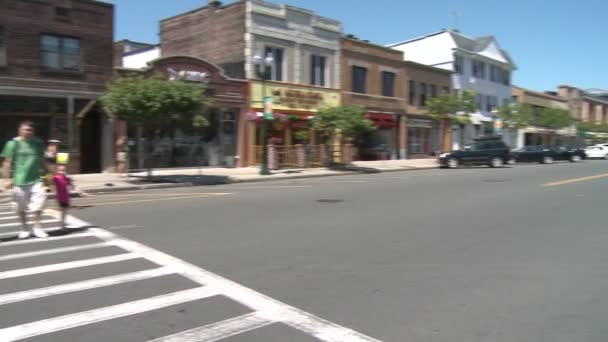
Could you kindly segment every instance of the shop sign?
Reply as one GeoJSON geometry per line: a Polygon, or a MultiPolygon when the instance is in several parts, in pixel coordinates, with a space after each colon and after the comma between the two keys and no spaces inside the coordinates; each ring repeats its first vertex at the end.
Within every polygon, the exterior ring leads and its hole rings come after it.
{"type": "Polygon", "coordinates": [[[409,128],[410,127],[430,128],[432,128],[432,121],[428,120],[416,119],[408,119],[407,123],[409,128]]]}
{"type": "Polygon", "coordinates": [[[273,115],[273,97],[271,96],[265,96],[264,99],[264,118],[268,120],[272,120],[274,118],[273,115]]]}
{"type": "Polygon", "coordinates": [[[172,81],[181,80],[195,82],[206,82],[208,78],[207,72],[194,71],[188,70],[182,70],[178,71],[172,68],[168,68],[167,71],[169,76],[169,80],[172,81]]]}
{"type": "Polygon", "coordinates": [[[272,83],[266,85],[266,93],[263,95],[263,88],[261,82],[252,82],[251,87],[251,95],[252,107],[260,108],[260,102],[264,97],[264,95],[271,95],[273,99],[273,108],[277,111],[283,110],[290,111],[317,112],[320,108],[328,106],[335,106],[340,104],[340,95],[339,90],[329,89],[321,89],[303,86],[293,85],[280,85],[272,83]]]}

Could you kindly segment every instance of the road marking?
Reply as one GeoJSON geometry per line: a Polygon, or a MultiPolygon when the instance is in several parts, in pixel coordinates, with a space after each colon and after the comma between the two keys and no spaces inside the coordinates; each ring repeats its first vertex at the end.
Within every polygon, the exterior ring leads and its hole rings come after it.
{"type": "Polygon", "coordinates": [[[180,196],[187,195],[185,196],[196,195],[227,195],[231,193],[211,192],[184,192],[182,193],[155,193],[151,194],[147,193],[137,194],[116,194],[90,195],[86,197],[82,197],[82,199],[99,199],[115,197],[141,197],[164,196],[180,196]]]}
{"type": "Polygon", "coordinates": [[[84,267],[117,262],[139,258],[141,257],[133,253],[122,254],[97,258],[81,260],[62,263],[47,265],[15,270],[0,272],[0,280],[26,276],[43,273],[65,270],[84,267]]]}
{"type": "Polygon", "coordinates": [[[314,186],[310,185],[294,185],[292,186],[243,186],[233,187],[236,189],[273,189],[292,188],[311,188],[314,186]]]}
{"type": "MultiPolygon", "coordinates": [[[[178,273],[202,285],[206,284],[219,290],[221,294],[257,311],[279,313],[277,320],[316,337],[327,342],[343,342],[347,341],[360,342],[380,342],[379,340],[366,336],[348,328],[338,325],[286,304],[210,272],[169,255],[136,242],[122,238],[109,231],[96,228],[91,229],[100,239],[111,241],[116,246],[155,262],[159,265],[169,267],[178,273]]],[[[69,223],[73,217],[69,217],[69,223]]]]}
{"type": "Polygon", "coordinates": [[[212,194],[199,195],[191,196],[185,196],[175,197],[161,198],[140,200],[136,200],[116,202],[88,203],[85,200],[84,203],[78,202],[73,203],[76,206],[85,206],[89,205],[97,207],[98,206],[109,206],[123,204],[130,204],[151,202],[155,202],[171,200],[179,200],[196,198],[211,197],[215,197],[234,194],[232,193],[214,193],[212,194]]]}
{"type": "Polygon", "coordinates": [[[206,286],[158,296],[93,310],[48,319],[3,329],[0,329],[0,336],[7,342],[20,340],[54,332],[109,320],[155,310],[170,306],[215,296],[219,293],[211,287],[206,286]]]}
{"type": "Polygon", "coordinates": [[[117,275],[66,284],[31,290],[8,294],[4,295],[0,295],[0,306],[12,303],[40,298],[55,295],[91,289],[95,289],[101,287],[148,279],[167,275],[174,274],[174,271],[167,267],[161,267],[153,269],[117,275]]]}
{"type": "Polygon", "coordinates": [[[575,183],[592,180],[608,177],[608,173],[604,173],[604,174],[593,175],[593,176],[582,177],[570,179],[554,182],[546,183],[541,186],[545,187],[552,187],[570,184],[575,183]]]}
{"type": "MultiPolygon", "coordinates": [[[[8,227],[21,225],[21,223],[19,222],[10,222],[12,223],[0,224],[0,228],[3,227],[8,227]]],[[[49,219],[47,220],[41,220],[40,222],[41,224],[46,223],[60,222],[58,220],[54,219],[49,219]]],[[[33,222],[29,221],[31,222],[27,222],[28,224],[32,224],[33,222]]]]}
{"type": "Polygon", "coordinates": [[[81,238],[86,237],[92,237],[96,236],[92,233],[82,232],[84,233],[75,233],[63,236],[54,237],[50,237],[45,239],[34,239],[20,240],[5,242],[0,242],[0,248],[4,247],[17,245],[28,244],[47,242],[57,241],[64,240],[81,238]]]}
{"type": "MultiPolygon", "coordinates": [[[[4,232],[0,233],[0,239],[10,237],[15,237],[22,231],[11,231],[9,232],[4,232]]],[[[65,228],[59,227],[51,227],[47,228],[43,228],[44,231],[48,233],[59,231],[63,230],[65,228]]],[[[47,240],[40,240],[43,241],[49,241],[47,240]]],[[[4,245],[4,243],[1,244],[4,245]]],[[[26,241],[28,240],[23,240],[26,241]]]]}
{"type": "MultiPolygon", "coordinates": [[[[2,216],[4,217],[0,217],[0,220],[10,220],[8,219],[12,220],[19,219],[19,216],[2,216]]],[[[31,217],[34,215],[32,214],[27,214],[26,218],[27,217],[31,217]]]]}
{"type": "Polygon", "coordinates": [[[85,250],[92,249],[100,248],[112,246],[111,242],[101,242],[99,243],[86,244],[75,246],[47,249],[38,251],[30,252],[19,253],[0,256],[0,262],[3,261],[32,257],[54,254],[85,250]]]}
{"type": "Polygon", "coordinates": [[[267,326],[276,322],[275,320],[267,318],[261,311],[248,314],[229,319],[172,335],[148,341],[149,342],[209,342],[216,341],[240,334],[249,331],[267,326]]]}

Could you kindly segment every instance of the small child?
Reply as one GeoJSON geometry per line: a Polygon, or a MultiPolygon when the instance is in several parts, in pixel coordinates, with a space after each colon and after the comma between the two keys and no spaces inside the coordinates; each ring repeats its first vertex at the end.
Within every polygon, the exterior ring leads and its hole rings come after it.
{"type": "Polygon", "coordinates": [[[70,206],[70,189],[74,189],[73,188],[72,180],[66,174],[66,165],[57,165],[55,174],[53,178],[53,182],[55,186],[56,193],[58,204],[61,210],[61,227],[65,229],[65,221],[68,210],[70,206]]]}

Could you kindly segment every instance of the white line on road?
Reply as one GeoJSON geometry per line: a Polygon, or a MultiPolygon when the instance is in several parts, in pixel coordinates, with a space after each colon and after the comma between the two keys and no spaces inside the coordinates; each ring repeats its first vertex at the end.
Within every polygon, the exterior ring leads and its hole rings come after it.
{"type": "MultiPolygon", "coordinates": [[[[0,229],[1,227],[5,227],[18,226],[22,224],[19,222],[11,222],[13,223],[1,224],[0,225],[0,229]]],[[[40,222],[41,224],[46,223],[60,222],[58,221],[60,220],[53,219],[49,219],[47,220],[41,220],[40,222]]],[[[28,224],[32,224],[31,220],[28,224]]]]}
{"type": "Polygon", "coordinates": [[[148,341],[149,342],[213,342],[266,326],[277,322],[267,317],[260,312],[251,313],[201,327],[164,337],[148,341]]]}
{"type": "Polygon", "coordinates": [[[30,252],[19,253],[0,256],[0,262],[3,261],[32,257],[54,254],[85,250],[92,249],[108,247],[113,245],[109,242],[99,242],[101,243],[96,243],[74,246],[48,249],[30,252]]]}
{"type": "MultiPolygon", "coordinates": [[[[0,239],[5,238],[11,237],[15,237],[22,231],[12,231],[8,232],[4,232],[0,233],[0,239]]],[[[64,229],[61,227],[50,227],[48,228],[43,228],[44,231],[48,233],[59,231],[64,229]]],[[[44,241],[48,241],[46,240],[41,240],[44,241]]]]}
{"type": "Polygon", "coordinates": [[[141,256],[131,253],[127,253],[123,254],[97,258],[74,261],[62,263],[47,265],[15,270],[0,272],[0,280],[26,276],[43,273],[65,270],[84,267],[117,262],[139,258],[141,258],[141,256]]]}
{"type": "Polygon", "coordinates": [[[211,287],[206,286],[158,296],[88,311],[48,319],[3,329],[0,329],[0,336],[2,336],[3,341],[10,342],[81,326],[155,310],[170,306],[215,296],[219,293],[211,287]]]}
{"type": "MultiPolygon", "coordinates": [[[[0,216],[0,220],[16,220],[20,218],[17,216],[0,216]]],[[[27,217],[33,217],[33,214],[27,214],[27,217]]]]}
{"type": "MultiPolygon", "coordinates": [[[[217,289],[224,295],[236,301],[257,311],[279,313],[276,320],[315,336],[326,342],[380,342],[379,340],[366,336],[348,328],[338,325],[283,303],[210,272],[169,255],[136,242],[124,239],[111,232],[93,227],[91,231],[95,232],[99,238],[111,242],[116,246],[153,261],[162,266],[170,267],[178,273],[202,285],[206,284],[217,289]]],[[[74,218],[69,217],[68,223],[74,218]]]]}
{"type": "Polygon", "coordinates": [[[55,237],[51,237],[44,239],[34,239],[20,240],[5,242],[0,242],[0,248],[10,246],[26,244],[29,244],[45,242],[49,242],[81,238],[88,237],[92,237],[96,236],[92,233],[84,232],[86,233],[75,233],[67,235],[55,237]]]}
{"type": "Polygon", "coordinates": [[[117,275],[60,285],[13,293],[4,295],[0,295],[0,306],[12,303],[61,294],[114,285],[157,277],[168,275],[175,273],[170,268],[164,267],[130,273],[117,275]]]}

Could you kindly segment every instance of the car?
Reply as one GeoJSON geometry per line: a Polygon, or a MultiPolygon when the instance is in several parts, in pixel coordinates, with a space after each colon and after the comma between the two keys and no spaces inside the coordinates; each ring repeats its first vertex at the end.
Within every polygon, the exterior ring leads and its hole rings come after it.
{"type": "Polygon", "coordinates": [[[606,159],[608,160],[608,147],[600,146],[590,146],[584,149],[588,158],[599,159],[599,158],[606,159]]]}
{"type": "Polygon", "coordinates": [[[557,160],[577,162],[587,158],[584,150],[578,148],[562,146],[555,148],[551,148],[534,144],[533,146],[526,146],[513,151],[513,156],[516,162],[536,162],[546,164],[550,164],[557,160]]]}
{"type": "Polygon", "coordinates": [[[554,149],[555,153],[554,160],[561,160],[573,162],[579,162],[587,158],[586,151],[582,148],[570,146],[560,146],[554,149]]]}
{"type": "Polygon", "coordinates": [[[464,149],[444,153],[439,156],[439,162],[442,167],[452,168],[456,168],[462,165],[488,165],[491,167],[502,167],[504,164],[509,163],[513,160],[509,147],[503,142],[501,137],[495,136],[484,137],[476,138],[472,144],[466,145],[464,149]]]}

